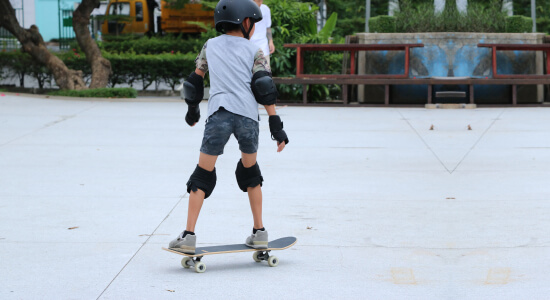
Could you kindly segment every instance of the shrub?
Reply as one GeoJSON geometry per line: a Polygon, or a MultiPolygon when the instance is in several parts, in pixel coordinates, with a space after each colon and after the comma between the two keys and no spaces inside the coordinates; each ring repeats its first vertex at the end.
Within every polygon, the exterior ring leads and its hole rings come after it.
{"type": "Polygon", "coordinates": [[[42,73],[39,75],[36,74],[41,71],[47,71],[39,64],[29,55],[20,51],[14,50],[12,51],[6,51],[0,52],[0,66],[2,66],[2,75],[1,77],[5,78],[12,77],[16,77],[19,79],[19,83],[22,88],[25,84],[24,79],[26,75],[34,76],[37,75],[37,79],[40,86],[42,89],[44,82],[44,78],[47,77],[47,73],[42,73]]]}
{"type": "Polygon", "coordinates": [[[57,96],[80,97],[103,98],[137,98],[137,91],[132,88],[97,88],[99,89],[75,90],[64,90],[54,91],[47,94],[57,96]]]}
{"type": "MultiPolygon", "coordinates": [[[[284,43],[328,43],[328,38],[333,37],[333,33],[337,26],[337,14],[331,15],[321,32],[317,32],[316,15],[318,8],[315,4],[308,2],[300,2],[292,0],[267,0],[263,2],[270,7],[272,16],[272,27],[276,50],[271,57],[271,65],[273,76],[282,77],[294,76],[296,72],[296,49],[283,47],[284,43]]],[[[343,53],[318,52],[312,51],[307,53],[304,63],[307,73],[341,73],[343,53]]],[[[313,101],[318,100],[334,99],[339,97],[340,88],[338,86],[310,85],[308,95],[313,101]]],[[[281,99],[293,100],[302,99],[302,85],[278,85],[278,89],[281,99]]],[[[342,43],[343,39],[333,41],[333,43],[342,43]]]]}
{"type": "Polygon", "coordinates": [[[527,17],[523,16],[516,15],[514,16],[510,16],[506,18],[506,32],[509,33],[520,33],[531,32],[533,28],[532,22],[532,18],[527,17]]]}
{"type": "MultiPolygon", "coordinates": [[[[144,89],[155,83],[159,83],[163,82],[172,87],[172,89],[195,68],[194,59],[196,58],[196,54],[167,53],[154,55],[138,54],[133,53],[117,54],[103,53],[103,56],[111,62],[112,73],[109,79],[110,87],[114,87],[120,84],[127,84],[131,87],[137,82],[142,82],[144,89]]],[[[48,80],[52,80],[51,72],[48,69],[37,63],[26,53],[18,51],[11,52],[0,52],[0,64],[4,67],[3,70],[11,76],[18,76],[20,80],[21,86],[24,86],[23,77],[27,75],[35,77],[39,82],[41,89],[48,80]]],[[[88,82],[91,77],[91,69],[83,54],[82,55],[76,52],[65,52],[56,54],[66,65],[68,68],[83,71],[84,79],[88,82]]]]}
{"type": "Polygon", "coordinates": [[[106,41],[102,43],[103,50],[112,53],[125,53],[132,52],[138,54],[153,54],[177,52],[187,53],[188,52],[196,52],[200,51],[200,47],[202,47],[196,38],[188,38],[186,39],[174,37],[143,37],[139,39],[130,39],[110,41],[106,41]]]}
{"type": "Polygon", "coordinates": [[[444,11],[439,14],[434,14],[434,7],[432,2],[427,2],[415,4],[410,0],[402,0],[400,3],[400,10],[396,15],[396,22],[397,32],[505,32],[506,14],[502,10],[502,5],[500,0],[491,0],[480,2],[469,1],[467,13],[463,14],[458,11],[455,1],[448,1],[444,11]]]}
{"type": "Polygon", "coordinates": [[[371,32],[382,33],[395,33],[396,31],[396,21],[395,17],[391,16],[378,16],[369,19],[369,31],[371,32]]]}

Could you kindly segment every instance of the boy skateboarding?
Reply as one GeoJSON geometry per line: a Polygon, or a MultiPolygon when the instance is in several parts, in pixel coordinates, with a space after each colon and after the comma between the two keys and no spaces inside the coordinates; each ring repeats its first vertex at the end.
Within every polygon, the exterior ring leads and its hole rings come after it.
{"type": "Polygon", "coordinates": [[[264,227],[262,219],[262,193],[261,188],[263,180],[259,166],[256,160],[258,147],[259,123],[258,104],[264,105],[269,118],[269,125],[272,138],[277,141],[277,152],[282,151],[289,142],[280,117],[276,115],[275,104],[278,93],[271,77],[271,71],[262,50],[249,41],[254,31],[254,24],[263,18],[258,6],[251,0],[220,0],[215,9],[215,29],[223,34],[206,42],[196,60],[196,70],[189,75],[184,84],[184,97],[189,109],[184,120],[192,127],[200,120],[199,105],[203,97],[203,81],[206,72],[210,71],[210,97],[208,103],[208,113],[198,164],[187,183],[187,191],[189,195],[188,214],[186,228],[178,237],[169,243],[169,249],[193,255],[196,249],[195,227],[204,199],[208,198],[214,189],[217,180],[215,166],[218,156],[222,154],[225,146],[232,134],[237,139],[242,158],[237,163],[235,174],[240,189],[248,194],[254,222],[252,234],[246,239],[246,245],[256,249],[268,249],[268,234],[264,227]]]}

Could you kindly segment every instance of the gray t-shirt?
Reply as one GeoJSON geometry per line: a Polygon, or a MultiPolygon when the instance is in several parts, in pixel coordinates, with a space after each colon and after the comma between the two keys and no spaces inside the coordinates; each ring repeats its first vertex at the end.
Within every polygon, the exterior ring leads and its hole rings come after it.
{"type": "Polygon", "coordinates": [[[259,121],[258,105],[251,90],[251,80],[254,73],[260,71],[266,71],[272,73],[262,50],[248,40],[242,37],[238,37],[225,34],[208,40],[203,47],[202,51],[196,59],[196,67],[204,72],[210,71],[210,96],[208,102],[208,117],[213,114],[221,107],[231,112],[254,120],[259,121]]]}

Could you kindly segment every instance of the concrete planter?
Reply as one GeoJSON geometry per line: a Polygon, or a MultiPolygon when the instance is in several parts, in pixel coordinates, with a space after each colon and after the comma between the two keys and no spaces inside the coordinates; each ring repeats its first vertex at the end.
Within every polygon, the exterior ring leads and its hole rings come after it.
{"type": "MultiPolygon", "coordinates": [[[[380,44],[423,43],[425,48],[415,48],[411,49],[410,68],[410,77],[422,78],[427,77],[461,77],[465,76],[483,78],[492,76],[491,63],[492,58],[490,49],[477,47],[478,43],[542,44],[544,35],[540,33],[412,33],[358,33],[359,43],[372,44],[380,44]]],[[[541,52],[525,51],[498,51],[497,56],[498,74],[543,74],[543,56],[541,52]]],[[[360,52],[358,62],[358,74],[399,74],[404,72],[404,53],[400,51],[378,51],[376,52],[360,52]]],[[[475,86],[474,91],[476,102],[481,104],[492,103],[511,103],[510,87],[504,86],[475,86]]],[[[428,88],[424,86],[404,86],[393,86],[391,90],[391,97],[394,103],[412,104],[425,103],[428,88]]],[[[518,86],[518,103],[531,103],[542,102],[544,98],[543,86],[518,86]]],[[[358,97],[360,102],[371,103],[383,103],[384,98],[383,87],[371,86],[358,86],[358,97]]],[[[468,92],[467,87],[463,86],[434,86],[434,91],[454,89],[468,92]]]]}

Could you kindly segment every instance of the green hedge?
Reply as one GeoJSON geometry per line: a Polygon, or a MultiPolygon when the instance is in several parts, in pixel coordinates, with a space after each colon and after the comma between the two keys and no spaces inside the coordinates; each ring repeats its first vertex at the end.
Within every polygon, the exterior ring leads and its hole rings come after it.
{"type": "MultiPolygon", "coordinates": [[[[152,55],[130,53],[120,54],[113,54],[104,52],[103,56],[111,62],[112,69],[112,73],[109,79],[109,86],[114,87],[121,84],[127,84],[133,87],[137,82],[141,82],[144,90],[148,87],[155,83],[164,83],[168,85],[173,89],[195,69],[195,62],[196,54],[167,53],[152,55]]],[[[26,74],[37,79],[41,89],[48,82],[52,83],[53,77],[50,71],[33,60],[30,55],[17,51],[10,52],[0,52],[0,64],[12,78],[16,76],[20,79],[20,85],[24,86],[23,78],[26,74]]],[[[84,75],[84,79],[89,82],[91,78],[91,69],[83,54],[73,52],[57,53],[56,55],[71,69],[78,70],[82,70],[84,75]]]]}
{"type": "Polygon", "coordinates": [[[133,52],[139,54],[152,54],[165,53],[180,52],[184,53],[191,52],[199,52],[204,43],[199,42],[198,39],[167,38],[161,38],[155,37],[149,38],[145,37],[141,39],[131,40],[127,40],[119,42],[103,42],[102,45],[103,50],[113,53],[120,53],[133,52]]]}
{"type": "MultiPolygon", "coordinates": [[[[153,37],[134,35],[108,36],[104,36],[102,42],[98,42],[100,49],[106,52],[113,53],[126,53],[130,52],[138,54],[149,54],[172,53],[180,52],[181,53],[186,53],[190,52],[197,53],[201,50],[205,42],[209,39],[219,35],[213,27],[207,31],[200,34],[177,36],[172,35],[162,36],[151,36],[153,37]]],[[[72,50],[81,52],[77,41],[69,43],[72,50]]]]}
{"type": "Polygon", "coordinates": [[[533,28],[532,18],[518,15],[513,15],[515,16],[510,16],[506,18],[506,32],[509,33],[527,33],[532,32],[533,28]]]}
{"type": "Polygon", "coordinates": [[[137,98],[137,91],[132,88],[97,88],[99,89],[75,90],[61,90],[48,93],[50,95],[60,96],[77,97],[84,97],[107,98],[137,98]]]}
{"type": "Polygon", "coordinates": [[[375,16],[377,17],[370,18],[369,21],[369,32],[376,33],[395,33],[396,31],[396,18],[392,16],[375,16]]]}
{"type": "Polygon", "coordinates": [[[51,75],[48,69],[34,61],[30,55],[14,50],[9,52],[5,51],[0,52],[0,64],[3,68],[0,72],[2,72],[1,78],[18,77],[21,86],[24,86],[24,79],[25,75],[31,76],[38,80],[39,88],[43,88],[46,82],[50,79],[51,75]]]}

